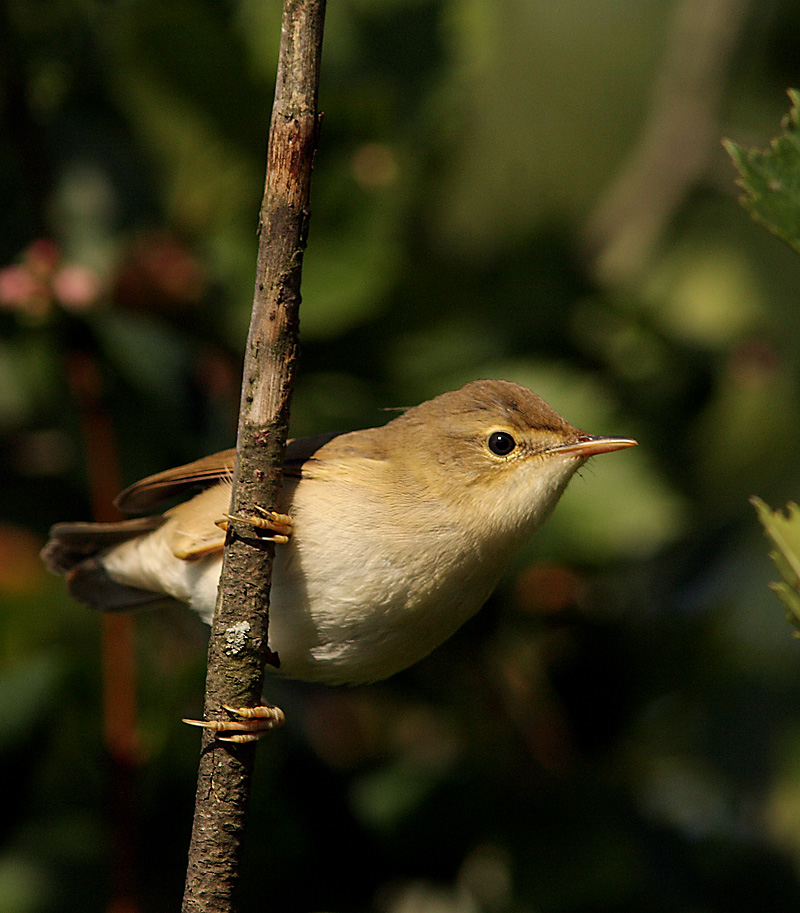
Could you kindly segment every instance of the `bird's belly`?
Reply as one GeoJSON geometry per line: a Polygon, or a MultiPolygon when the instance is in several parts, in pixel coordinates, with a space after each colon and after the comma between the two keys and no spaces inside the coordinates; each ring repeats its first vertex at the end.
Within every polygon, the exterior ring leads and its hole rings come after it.
{"type": "Polygon", "coordinates": [[[277,652],[280,659],[280,673],[289,677],[332,684],[360,684],[384,679],[422,659],[443,642],[469,617],[479,608],[483,600],[460,598],[457,603],[444,594],[436,606],[404,600],[391,604],[355,598],[337,600],[335,596],[315,601],[313,614],[309,615],[306,606],[300,604],[280,586],[280,580],[276,580],[271,602],[269,636],[271,648],[277,652]]]}
{"type": "MultiPolygon", "coordinates": [[[[386,678],[425,657],[451,635],[481,607],[495,583],[496,574],[489,579],[484,572],[471,586],[462,573],[442,574],[434,584],[421,588],[413,568],[385,569],[379,577],[343,563],[336,574],[308,581],[302,574],[290,549],[277,549],[271,594],[269,634],[270,648],[279,655],[280,665],[274,672],[286,677],[330,684],[361,684],[386,678]],[[377,579],[382,582],[378,592],[362,581],[377,579]]],[[[193,579],[187,582],[192,606],[208,624],[213,618],[221,560],[195,562],[187,569],[193,579]]]]}

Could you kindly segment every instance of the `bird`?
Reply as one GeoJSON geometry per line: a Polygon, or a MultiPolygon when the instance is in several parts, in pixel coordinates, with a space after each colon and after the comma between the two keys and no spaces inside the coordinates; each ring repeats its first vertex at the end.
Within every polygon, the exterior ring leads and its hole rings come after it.
{"type": "MultiPolygon", "coordinates": [[[[292,440],[287,443],[282,486],[275,511],[262,510],[255,522],[276,544],[269,612],[269,644],[279,659],[272,674],[330,685],[357,685],[382,680],[426,657],[483,606],[512,557],[552,512],[571,478],[591,456],[636,446],[632,438],[590,435],[572,426],[539,396],[519,384],[503,380],[478,380],[407,409],[380,427],[292,440]]],[[[189,604],[209,625],[213,618],[231,500],[235,451],[228,450],[141,480],[120,493],[115,503],[125,513],[149,512],[176,495],[186,499],[163,512],[110,523],[58,523],[41,554],[47,569],[65,576],[72,597],[99,610],[117,612],[175,601],[189,604]]]]}

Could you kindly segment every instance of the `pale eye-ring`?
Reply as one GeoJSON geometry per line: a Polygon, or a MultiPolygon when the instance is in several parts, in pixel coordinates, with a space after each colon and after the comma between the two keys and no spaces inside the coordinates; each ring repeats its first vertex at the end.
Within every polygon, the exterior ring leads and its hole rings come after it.
{"type": "Polygon", "coordinates": [[[488,446],[492,453],[499,456],[507,456],[516,448],[516,442],[514,438],[510,433],[503,431],[495,431],[489,437],[488,442],[488,446]]]}

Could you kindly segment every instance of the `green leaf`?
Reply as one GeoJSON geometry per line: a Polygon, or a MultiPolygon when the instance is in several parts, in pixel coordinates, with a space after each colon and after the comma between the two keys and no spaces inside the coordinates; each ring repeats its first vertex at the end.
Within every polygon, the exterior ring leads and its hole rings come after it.
{"type": "Polygon", "coordinates": [[[724,144],[741,176],[737,183],[746,192],[740,201],[753,218],[791,246],[796,252],[800,252],[800,91],[789,89],[788,94],[792,102],[792,108],[782,121],[783,133],[771,141],[768,151],[748,150],[729,140],[725,140],[724,144]]]}
{"type": "Polygon", "coordinates": [[[790,502],[784,511],[774,511],[759,498],[753,497],[751,501],[755,508],[768,536],[777,547],[770,554],[783,579],[781,582],[774,582],[769,585],[788,609],[788,620],[800,630],[800,509],[797,504],[790,502]]]}

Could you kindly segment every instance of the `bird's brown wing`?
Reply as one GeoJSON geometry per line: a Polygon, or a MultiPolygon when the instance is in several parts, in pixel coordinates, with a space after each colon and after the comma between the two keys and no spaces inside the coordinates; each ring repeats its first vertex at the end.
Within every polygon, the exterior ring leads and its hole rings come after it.
{"type": "Polygon", "coordinates": [[[231,476],[234,468],[235,450],[229,449],[197,460],[182,466],[163,471],[147,477],[133,484],[118,495],[114,503],[120,509],[128,513],[139,513],[153,509],[163,501],[182,493],[189,487],[206,487],[231,476]]]}
{"type": "MultiPolygon", "coordinates": [[[[115,501],[116,506],[127,513],[142,513],[153,509],[167,499],[184,493],[189,488],[205,488],[223,480],[232,478],[235,459],[235,449],[229,449],[197,460],[187,464],[151,475],[135,483],[119,494],[115,501]]],[[[334,438],[336,433],[288,441],[283,475],[297,478],[301,476],[303,467],[324,444],[334,438]]]]}
{"type": "Polygon", "coordinates": [[[330,441],[339,436],[343,433],[329,433],[308,437],[288,440],[284,465],[284,477],[300,478],[307,464],[315,462],[317,458],[317,453],[330,441]]]}

